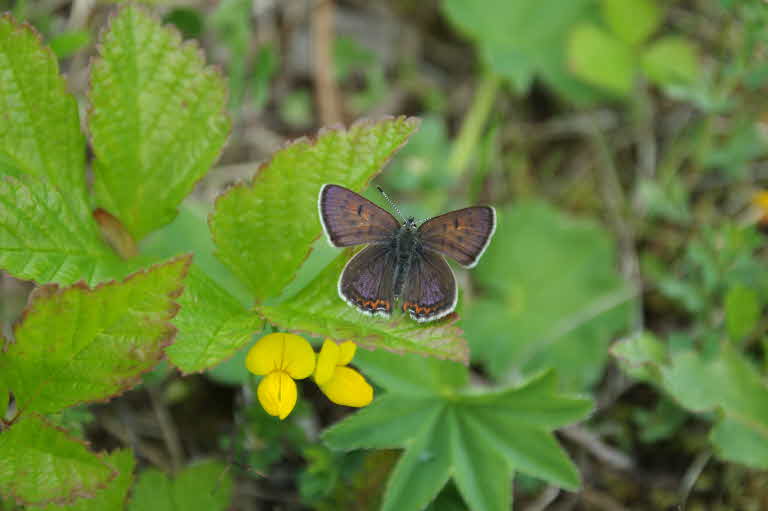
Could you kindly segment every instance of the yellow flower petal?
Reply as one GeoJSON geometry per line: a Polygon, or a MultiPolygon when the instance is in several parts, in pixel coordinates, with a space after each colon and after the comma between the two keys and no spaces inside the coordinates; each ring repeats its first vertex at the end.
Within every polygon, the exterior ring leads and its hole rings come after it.
{"type": "Polygon", "coordinates": [[[340,344],[340,354],[339,359],[337,363],[339,365],[345,365],[349,364],[352,360],[355,354],[356,350],[356,344],[350,340],[340,344]]]}
{"type": "Polygon", "coordinates": [[[754,195],[752,200],[753,204],[764,212],[768,211],[768,191],[761,191],[754,195]]]}
{"type": "Polygon", "coordinates": [[[366,381],[360,373],[353,369],[345,366],[337,366],[331,379],[320,387],[324,394],[334,403],[347,406],[360,407],[370,404],[373,398],[373,388],[366,381]]]}
{"type": "Polygon", "coordinates": [[[340,348],[335,342],[329,339],[326,339],[323,344],[317,358],[317,362],[314,374],[314,379],[318,385],[323,385],[331,378],[337,365],[340,354],[340,348]]]}
{"type": "Polygon", "coordinates": [[[297,335],[285,333],[272,333],[261,338],[250,350],[246,359],[246,366],[248,370],[257,375],[264,375],[276,370],[285,371],[294,379],[302,379],[311,375],[315,365],[315,355],[309,343],[303,338],[297,335]]]}
{"type": "Polygon", "coordinates": [[[270,373],[262,379],[258,386],[257,393],[259,401],[266,412],[273,416],[278,416],[281,420],[285,419],[295,406],[297,399],[297,388],[296,384],[290,376],[284,371],[275,371],[270,373]]]}

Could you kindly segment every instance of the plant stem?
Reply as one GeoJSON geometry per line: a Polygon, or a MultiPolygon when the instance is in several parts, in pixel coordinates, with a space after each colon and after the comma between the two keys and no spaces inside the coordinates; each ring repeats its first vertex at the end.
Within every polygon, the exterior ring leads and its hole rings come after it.
{"type": "Polygon", "coordinates": [[[454,144],[448,163],[448,171],[454,179],[461,176],[470,162],[494,103],[500,82],[499,76],[491,72],[485,72],[475,94],[471,105],[464,119],[458,136],[454,144]]]}

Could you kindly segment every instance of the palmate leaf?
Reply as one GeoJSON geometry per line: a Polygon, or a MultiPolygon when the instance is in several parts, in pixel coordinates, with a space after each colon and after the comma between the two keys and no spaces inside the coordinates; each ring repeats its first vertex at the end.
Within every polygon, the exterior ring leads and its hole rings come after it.
{"type": "Polygon", "coordinates": [[[20,175],[28,174],[44,178],[61,190],[66,190],[66,199],[77,216],[84,218],[86,209],[85,194],[85,140],[80,130],[77,103],[74,97],[68,93],[66,83],[58,73],[58,63],[54,54],[41,44],[40,36],[28,25],[17,22],[8,14],[0,16],[0,113],[0,174],[20,175]]]}
{"type": "Polygon", "coordinates": [[[187,467],[172,480],[160,471],[155,469],[147,470],[140,474],[128,511],[223,511],[227,509],[232,497],[233,482],[227,466],[215,461],[203,461],[187,467]]]}
{"type": "Polygon", "coordinates": [[[271,322],[287,330],[303,332],[334,339],[339,341],[352,339],[361,346],[371,348],[382,348],[397,352],[408,352],[468,363],[468,348],[461,331],[448,319],[432,323],[419,323],[402,314],[394,315],[389,319],[371,317],[361,314],[342,301],[337,292],[337,282],[348,255],[342,254],[322,271],[313,281],[295,296],[277,305],[256,307],[257,312],[271,322]]]}
{"type": "Polygon", "coordinates": [[[78,499],[74,504],[60,505],[50,505],[35,509],[42,511],[108,511],[124,509],[128,495],[128,491],[133,482],[133,472],[135,464],[133,453],[130,449],[123,449],[112,453],[109,457],[105,458],[104,461],[115,468],[119,475],[104,488],[96,492],[94,497],[78,499]]]}
{"type": "Polygon", "coordinates": [[[174,321],[179,333],[173,344],[165,350],[170,361],[185,373],[202,371],[223,361],[230,357],[252,339],[253,334],[261,329],[263,321],[259,316],[247,310],[234,298],[209,277],[194,264],[185,282],[185,289],[178,301],[181,308],[174,321]]]}
{"type": "Polygon", "coordinates": [[[125,281],[107,283],[91,289],[81,283],[62,290],[53,284],[39,288],[15,330],[15,342],[0,357],[0,377],[14,394],[20,412],[53,413],[78,403],[105,400],[132,387],[140,380],[141,374],[152,368],[162,356],[163,350],[172,340],[175,330],[170,321],[179,307],[172,300],[182,292],[182,281],[190,262],[190,256],[184,256],[129,276],[125,281]]]}
{"type": "Polygon", "coordinates": [[[109,278],[121,277],[138,267],[138,263],[121,260],[102,242],[91,217],[83,217],[71,207],[72,201],[68,201],[60,191],[50,183],[34,176],[21,176],[17,178],[3,175],[0,179],[0,267],[18,278],[32,280],[42,283],[56,283],[66,285],[82,279],[91,285],[109,278]]]}
{"type": "Polygon", "coordinates": [[[404,452],[389,479],[382,510],[421,510],[433,499],[451,477],[470,508],[476,510],[506,510],[511,508],[510,481],[514,471],[522,471],[569,489],[575,489],[580,485],[578,472],[552,434],[552,430],[581,419],[591,410],[591,400],[559,394],[554,373],[544,373],[517,387],[494,390],[466,389],[455,372],[467,370],[450,362],[410,357],[396,357],[385,352],[362,353],[358,364],[369,377],[389,391],[369,406],[328,429],[322,436],[332,447],[347,450],[362,448],[405,448],[404,452]],[[397,374],[412,380],[425,375],[421,392],[415,393],[397,383],[397,374]],[[423,369],[414,376],[413,364],[421,364],[423,369]],[[402,369],[397,365],[411,359],[402,369]]]}
{"type": "Polygon", "coordinates": [[[222,77],[212,68],[206,67],[199,48],[190,43],[183,44],[177,30],[162,27],[158,21],[137,7],[127,7],[120,10],[102,40],[98,57],[93,64],[91,79],[89,127],[96,159],[94,166],[94,190],[98,204],[121,220],[136,240],[174,219],[178,205],[219,155],[230,128],[230,122],[226,112],[226,93],[222,77]]]}
{"type": "Polygon", "coordinates": [[[53,426],[37,415],[29,414],[19,419],[7,430],[0,433],[0,494],[12,496],[19,503],[37,505],[55,503],[62,505],[69,504],[80,498],[93,496],[119,475],[115,466],[107,460],[89,451],[85,444],[53,426]]]}
{"type": "Polygon", "coordinates": [[[209,219],[219,258],[245,282],[258,300],[274,297],[290,282],[310,250],[310,245],[322,232],[317,212],[318,192],[324,183],[336,183],[360,192],[368,181],[378,173],[394,152],[402,146],[418,126],[417,119],[401,117],[373,122],[359,122],[347,130],[333,129],[321,131],[315,140],[299,139],[275,154],[270,162],[261,167],[250,182],[235,186],[218,198],[214,212],[209,219]]]}

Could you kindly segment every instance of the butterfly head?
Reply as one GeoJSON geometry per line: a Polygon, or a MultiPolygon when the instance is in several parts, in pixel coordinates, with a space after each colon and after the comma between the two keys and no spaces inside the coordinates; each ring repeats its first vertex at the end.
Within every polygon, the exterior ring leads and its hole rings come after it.
{"type": "Polygon", "coordinates": [[[417,222],[414,217],[408,217],[405,221],[403,225],[408,230],[415,230],[417,226],[417,222]]]}

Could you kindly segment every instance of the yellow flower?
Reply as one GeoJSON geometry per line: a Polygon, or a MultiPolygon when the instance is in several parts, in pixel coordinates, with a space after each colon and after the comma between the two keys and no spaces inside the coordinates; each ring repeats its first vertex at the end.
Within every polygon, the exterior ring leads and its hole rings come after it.
{"type": "Polygon", "coordinates": [[[326,396],[333,402],[337,404],[355,407],[361,407],[370,404],[373,398],[373,390],[360,373],[347,366],[354,356],[357,347],[351,340],[337,345],[333,340],[326,339],[318,356],[317,364],[314,375],[315,381],[326,396]]]}
{"type": "Polygon", "coordinates": [[[257,375],[264,375],[257,389],[258,400],[268,414],[284,419],[294,408],[297,398],[297,387],[294,380],[306,378],[311,375],[315,367],[315,354],[310,345],[305,339],[297,335],[285,333],[272,333],[261,338],[250,350],[246,359],[246,366],[249,371],[257,375]]]}

